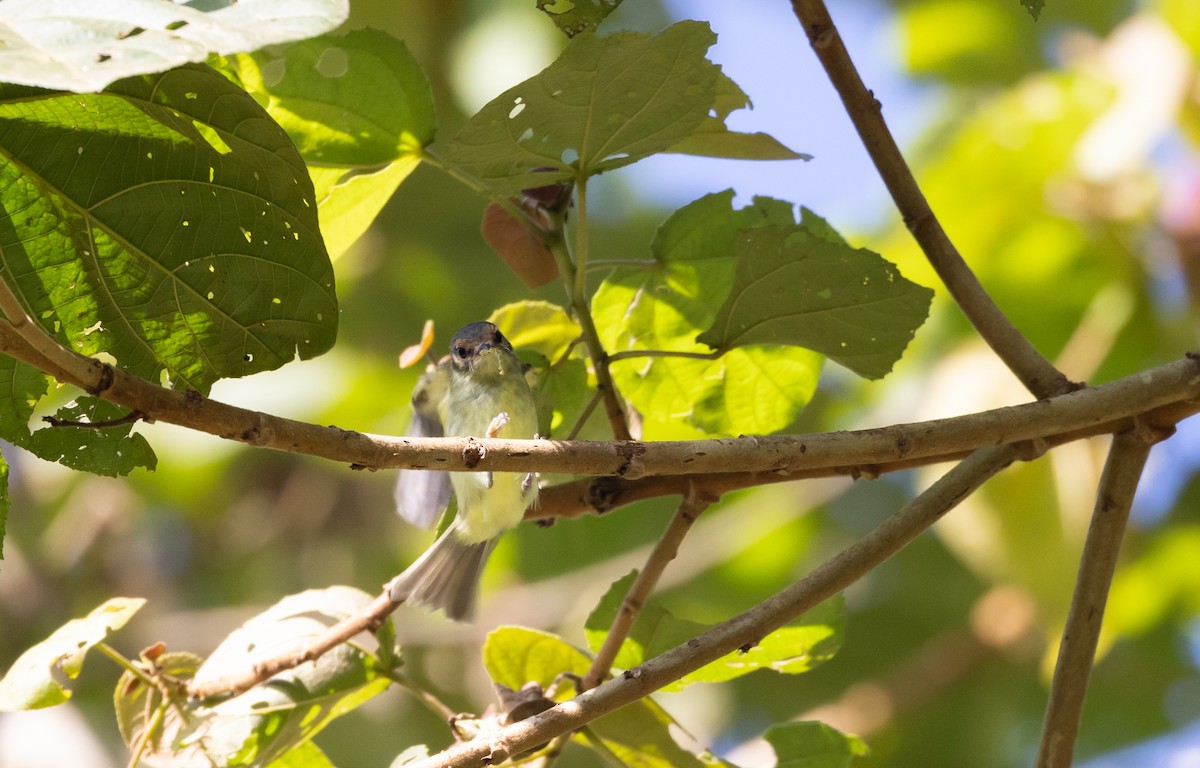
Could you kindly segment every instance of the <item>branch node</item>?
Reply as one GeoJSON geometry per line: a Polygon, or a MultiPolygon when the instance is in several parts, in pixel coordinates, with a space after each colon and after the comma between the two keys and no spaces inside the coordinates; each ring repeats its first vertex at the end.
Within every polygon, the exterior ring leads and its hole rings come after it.
{"type": "Polygon", "coordinates": [[[86,388],[89,393],[94,396],[98,396],[112,387],[115,378],[115,374],[113,368],[110,364],[97,361],[93,365],[98,365],[100,369],[99,377],[95,385],[86,388]]]}

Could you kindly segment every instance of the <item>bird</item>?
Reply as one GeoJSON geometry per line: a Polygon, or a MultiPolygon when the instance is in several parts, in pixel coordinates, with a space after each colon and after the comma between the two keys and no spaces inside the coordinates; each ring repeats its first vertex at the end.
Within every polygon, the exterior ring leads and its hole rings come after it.
{"type": "MultiPolygon", "coordinates": [[[[424,553],[388,585],[391,600],[442,610],[451,620],[468,620],[473,617],[480,577],[490,553],[503,533],[521,521],[527,508],[535,502],[538,490],[533,474],[482,471],[472,472],[439,472],[403,470],[397,483],[396,500],[399,513],[412,523],[428,528],[440,517],[449,503],[449,485],[458,504],[454,520],[424,553]]],[[[511,343],[492,322],[480,321],[465,325],[452,338],[449,357],[426,372],[414,389],[412,435],[535,438],[538,425],[534,396],[511,343]]]]}

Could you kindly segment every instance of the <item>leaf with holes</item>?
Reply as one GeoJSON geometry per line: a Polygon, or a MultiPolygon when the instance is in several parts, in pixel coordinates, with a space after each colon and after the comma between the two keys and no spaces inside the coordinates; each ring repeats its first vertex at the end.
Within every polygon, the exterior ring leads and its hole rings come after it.
{"type": "Polygon", "coordinates": [[[573,37],[585,31],[592,30],[619,6],[623,0],[537,0],[537,8],[548,15],[562,32],[569,37],[573,37]]]}
{"type": "Polygon", "coordinates": [[[95,397],[83,396],[60,409],[54,417],[62,424],[34,430],[20,445],[43,459],[60,463],[73,469],[108,476],[123,476],[138,468],[154,469],[158,459],[142,434],[131,434],[133,420],[129,419],[128,410],[95,397]],[[116,422],[111,426],[98,426],[109,422],[116,422]]]}
{"type": "Polygon", "coordinates": [[[713,103],[719,68],[704,57],[716,38],[706,23],[686,21],[675,24],[654,37],[629,31],[601,37],[589,32],[574,37],[559,58],[539,74],[502,94],[480,110],[441,152],[448,163],[465,168],[500,196],[514,196],[522,190],[583,178],[623,166],[677,144],[698,129],[713,103]]]}
{"type": "Polygon", "coordinates": [[[248,94],[208,67],[188,66],[156,76],[124,80],[100,94],[75,95],[10,85],[0,85],[0,276],[12,286],[29,313],[65,344],[84,354],[108,353],[127,371],[154,381],[169,380],[174,386],[205,392],[214,380],[276,368],[298,356],[310,358],[332,347],[338,323],[333,271],[319,232],[313,191],[303,162],[285,133],[248,94]]]}
{"type": "Polygon", "coordinates": [[[434,139],[435,119],[431,87],[423,71],[404,43],[379,30],[360,29],[337,35],[325,35],[285,47],[226,57],[213,63],[255,97],[295,142],[312,176],[325,244],[335,259],[362,235],[400,184],[420,163],[423,148],[434,139]]]}
{"type": "Polygon", "coordinates": [[[0,5],[0,69],[8,82],[81,92],[97,91],[121,78],[162,71],[185,63],[203,61],[210,52],[226,54],[253,50],[269,45],[312,37],[341,25],[348,13],[348,0],[212,0],[202,3],[167,0],[131,0],[99,2],[92,0],[8,0],[0,5]]]}
{"type": "Polygon", "coordinates": [[[733,287],[710,328],[696,339],[720,351],[755,344],[795,345],[820,352],[866,378],[877,379],[888,373],[928,314],[933,292],[902,277],[895,266],[869,250],[848,247],[817,217],[810,215],[808,222],[789,226],[770,226],[742,231],[737,248],[738,260],[733,287]]]}

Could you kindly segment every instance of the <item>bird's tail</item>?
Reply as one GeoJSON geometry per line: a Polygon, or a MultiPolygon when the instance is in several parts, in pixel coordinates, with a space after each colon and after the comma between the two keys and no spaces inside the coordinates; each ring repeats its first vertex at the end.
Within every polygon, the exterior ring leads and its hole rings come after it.
{"type": "Polygon", "coordinates": [[[456,620],[470,620],[473,616],[480,578],[488,557],[496,542],[496,538],[477,543],[463,542],[453,524],[410,566],[392,581],[389,587],[392,600],[443,610],[447,617],[456,620]]]}

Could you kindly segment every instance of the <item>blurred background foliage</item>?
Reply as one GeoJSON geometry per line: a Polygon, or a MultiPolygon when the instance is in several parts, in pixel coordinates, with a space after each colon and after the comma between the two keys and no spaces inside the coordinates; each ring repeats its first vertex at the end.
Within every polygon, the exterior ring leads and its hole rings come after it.
{"type": "MultiPolygon", "coordinates": [[[[1022,330],[1073,378],[1098,383],[1176,358],[1194,344],[1200,268],[1200,6],[1190,0],[1049,0],[1036,24],[1016,0],[853,0],[832,7],[856,61],[902,139],[932,206],[979,276],[1022,330]]],[[[816,717],[866,738],[873,750],[863,765],[1006,766],[1029,764],[1036,746],[1049,674],[1105,446],[1100,440],[1065,447],[997,478],[936,528],[846,592],[850,616],[845,647],[833,661],[800,679],[762,673],[660,699],[702,744],[744,766],[770,763],[758,736],[772,721],[816,717]]],[[[0,668],[56,627],[114,595],[144,596],[151,603],[116,640],[127,654],[160,639],[172,649],[207,653],[242,620],[289,592],[341,583],[372,591],[424,549],[428,535],[408,528],[392,512],[392,476],[243,447],[165,425],[141,425],[160,457],[157,471],[119,480],[73,474],[10,449],[13,503],[0,578],[0,668]]],[[[765,193],[810,206],[858,245],[880,251],[911,279],[939,290],[932,316],[891,376],[863,383],[831,364],[794,431],[855,428],[964,413],[1028,399],[1016,382],[975,340],[886,202],[786,3],[628,0],[604,27],[651,31],[680,18],[710,19],[721,40],[710,54],[755,100],[757,111],[738,119],[816,157],[811,163],[759,164],[659,157],[601,178],[593,204],[593,257],[644,257],[656,225],[685,201],[734,185],[740,200],[765,193]]],[[[415,371],[399,371],[395,358],[433,317],[442,346],[455,328],[515,299],[563,300],[557,284],[531,292],[484,246],[477,229],[484,202],[438,171],[422,167],[405,182],[372,229],[335,264],[343,316],[336,349],[322,358],[213,388],[216,399],[295,418],[390,435],[404,432],[415,371]]],[[[1197,429],[1185,421],[1177,438],[1155,449],[1113,590],[1100,662],[1092,679],[1077,753],[1086,766],[1130,765],[1200,747],[1200,492],[1197,429]]],[[[611,582],[639,563],[674,507],[670,499],[546,527],[524,525],[503,540],[485,577],[481,617],[463,626],[402,608],[396,619],[410,674],[463,711],[479,711],[493,696],[478,658],[481,638],[499,623],[547,628],[583,646],[583,619],[611,582]]],[[[726,618],[781,588],[879,522],[941,472],[941,468],[869,481],[822,481],[737,493],[705,514],[668,571],[661,599],[676,615],[706,623],[726,618]]],[[[406,41],[433,82],[441,136],[450,135],[479,105],[549,63],[564,40],[529,0],[353,0],[350,25],[379,27],[406,41]]],[[[42,712],[0,716],[0,766],[122,766],[110,698],[117,671],[95,658],[72,705],[42,712]]],[[[317,741],[341,768],[385,765],[408,744],[447,744],[451,734],[412,697],[396,688],[331,726],[317,741]]]]}

